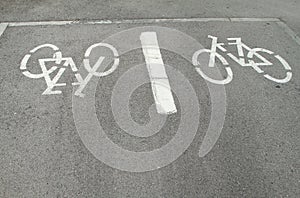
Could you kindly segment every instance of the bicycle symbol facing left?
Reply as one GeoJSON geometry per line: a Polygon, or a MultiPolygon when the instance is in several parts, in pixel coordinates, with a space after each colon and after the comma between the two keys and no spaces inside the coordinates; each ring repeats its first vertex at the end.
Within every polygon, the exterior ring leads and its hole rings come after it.
{"type": "MultiPolygon", "coordinates": [[[[199,129],[200,113],[199,99],[192,84],[180,71],[163,63],[160,49],[164,49],[182,56],[195,66],[196,72],[210,83],[206,83],[209,91],[211,104],[211,113],[210,120],[198,153],[199,157],[203,157],[211,151],[221,134],[226,114],[226,93],[223,85],[230,83],[233,79],[233,72],[227,60],[221,53],[225,54],[242,67],[250,67],[260,74],[265,72],[259,67],[273,65],[261,53],[272,55],[281,63],[287,75],[281,79],[264,73],[266,79],[279,83],[285,83],[291,80],[292,76],[291,67],[282,57],[269,50],[261,48],[251,48],[242,42],[241,38],[228,38],[229,44],[236,46],[238,56],[228,53],[224,43],[218,42],[218,37],[208,36],[212,41],[210,49],[206,49],[191,37],[177,30],[160,27],[141,27],[131,29],[112,35],[101,43],[93,44],[86,50],[82,68],[88,72],[84,79],[81,72],[76,66],[72,57],[63,57],[58,47],[52,44],[46,44],[38,46],[25,55],[21,63],[20,69],[25,76],[36,79],[44,78],[48,86],[42,95],[55,94],[60,94],[61,90],[52,90],[56,87],[64,86],[67,84],[59,81],[66,69],[70,67],[77,81],[71,84],[78,86],[72,99],[72,106],[73,116],[76,128],[83,143],[96,158],[108,165],[119,170],[134,172],[142,172],[155,170],[168,165],[174,161],[186,151],[193,141],[199,129]],[[143,76],[143,64],[132,67],[119,78],[111,92],[111,109],[115,121],[122,130],[130,135],[144,138],[156,134],[164,125],[166,116],[170,113],[177,113],[180,119],[175,135],[169,142],[159,148],[140,152],[123,148],[110,139],[98,119],[95,108],[95,94],[97,87],[97,82],[91,81],[92,77],[102,77],[113,73],[119,65],[119,53],[113,45],[117,47],[120,53],[124,54],[142,46],[147,68],[150,78],[143,76]],[[134,90],[145,83],[151,83],[155,99],[164,101],[175,94],[180,106],[179,112],[173,104],[165,111],[157,111],[158,114],[153,114],[152,121],[145,126],[140,126],[132,121],[128,102],[134,90]],[[32,55],[43,48],[49,48],[54,51],[53,56],[49,58],[38,59],[41,69],[41,73],[35,74],[29,71],[28,63],[32,55]],[[101,72],[97,71],[103,63],[105,57],[91,51],[98,47],[107,48],[112,52],[114,60],[112,66],[107,71],[101,72]],[[225,67],[226,74],[223,80],[221,74],[217,75],[209,74],[203,70],[207,67],[214,68],[218,59],[225,67]],[[133,41],[130,45],[117,45],[123,38],[133,41]],[[209,55],[208,64],[200,62],[200,58],[205,53],[209,55]],[[173,84],[169,84],[167,76],[163,74],[167,72],[173,79],[173,84]],[[50,68],[45,67],[47,62],[56,63],[50,68]],[[157,116],[161,112],[166,112],[165,117],[157,116]],[[96,62],[93,66],[89,63],[95,58],[96,62]],[[182,43],[186,44],[187,48],[181,49],[182,43]],[[158,42],[158,37],[162,40],[167,42],[158,42]],[[139,36],[141,43],[136,41],[139,36]],[[244,54],[244,50],[249,52],[244,54]],[[177,40],[173,38],[181,38],[177,40]]],[[[167,100],[168,105],[174,100],[167,100]]],[[[165,110],[165,108],[157,108],[157,110],[165,110]]]]}
{"type": "MultiPolygon", "coordinates": [[[[73,71],[77,81],[72,83],[73,86],[79,86],[75,93],[76,96],[85,97],[82,92],[93,76],[98,77],[107,76],[116,70],[119,64],[119,55],[117,50],[112,45],[105,43],[97,43],[92,45],[86,50],[83,62],[84,67],[88,73],[84,79],[79,72],[74,62],[72,57],[63,57],[61,52],[58,47],[52,44],[44,44],[36,47],[23,57],[20,68],[23,74],[28,77],[35,79],[44,78],[46,82],[47,86],[46,90],[41,95],[62,94],[61,90],[52,90],[56,87],[66,86],[66,83],[59,82],[60,78],[68,67],[73,71]],[[92,50],[97,47],[102,47],[110,49],[114,56],[114,62],[110,69],[104,72],[97,72],[97,70],[105,58],[101,55],[93,66],[90,65],[89,56],[92,50]],[[53,58],[48,58],[38,59],[42,72],[38,74],[31,73],[27,68],[28,61],[32,55],[43,48],[49,48],[54,51],[53,58]],[[64,67],[53,66],[48,70],[45,63],[52,62],[56,64],[62,64],[64,67]],[[50,75],[55,71],[57,71],[56,75],[51,79],[50,75]]],[[[228,42],[228,45],[236,46],[238,56],[236,56],[231,53],[227,53],[227,56],[243,67],[252,67],[257,73],[262,74],[267,79],[277,83],[286,83],[290,81],[292,77],[292,73],[291,68],[287,61],[279,55],[274,55],[274,52],[263,48],[251,48],[242,42],[242,38],[227,38],[228,42]],[[272,55],[279,61],[286,72],[285,78],[276,78],[264,72],[259,66],[271,66],[274,64],[260,54],[263,53],[272,55]],[[254,58],[260,60],[260,62],[254,61],[254,58]],[[244,50],[247,51],[247,55],[244,54],[244,50]],[[248,62],[244,59],[247,58],[248,62]]],[[[209,82],[216,84],[222,84],[224,85],[230,83],[233,79],[233,72],[227,60],[218,51],[226,54],[227,50],[224,46],[226,44],[218,42],[218,37],[207,35],[212,40],[210,49],[201,49],[195,52],[192,57],[192,62],[199,75],[209,82]],[[216,62],[217,58],[225,67],[226,75],[225,79],[215,79],[204,72],[201,68],[208,66],[208,68],[212,68],[216,66],[216,62]],[[209,60],[208,65],[203,65],[198,60],[203,53],[209,53],[209,60]]]]}

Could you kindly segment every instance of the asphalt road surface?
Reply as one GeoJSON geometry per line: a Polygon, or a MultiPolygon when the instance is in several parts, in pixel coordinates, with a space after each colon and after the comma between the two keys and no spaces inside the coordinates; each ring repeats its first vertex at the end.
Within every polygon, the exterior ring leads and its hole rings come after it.
{"type": "Polygon", "coordinates": [[[5,1],[0,1],[0,111],[0,197],[300,197],[300,76],[300,13],[300,1],[294,0],[238,1],[234,0],[220,1],[165,1],[64,1],[60,0],[30,1],[5,1]]]}

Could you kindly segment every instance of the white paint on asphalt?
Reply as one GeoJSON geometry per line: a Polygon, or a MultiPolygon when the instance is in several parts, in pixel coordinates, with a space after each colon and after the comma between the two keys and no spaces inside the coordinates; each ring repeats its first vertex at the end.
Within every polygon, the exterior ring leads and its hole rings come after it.
{"type": "Polygon", "coordinates": [[[99,77],[103,77],[108,75],[115,71],[119,65],[119,55],[117,49],[111,45],[106,43],[97,43],[92,45],[86,50],[85,54],[85,58],[83,61],[85,69],[90,73],[91,73],[95,76],[99,77]],[[114,56],[114,62],[111,68],[108,70],[104,72],[99,72],[93,71],[90,65],[89,57],[91,53],[92,50],[96,48],[97,47],[105,47],[111,50],[114,56]]]}
{"type": "Polygon", "coordinates": [[[280,19],[276,18],[232,18],[228,17],[230,18],[169,18],[147,19],[135,19],[113,20],[115,19],[109,20],[101,20],[79,21],[77,20],[73,21],[41,21],[31,22],[33,21],[25,22],[7,22],[9,27],[28,26],[49,26],[70,25],[77,25],[75,24],[84,25],[95,25],[100,24],[98,25],[113,24],[137,24],[152,23],[156,23],[169,22],[167,23],[176,22],[213,22],[211,21],[220,22],[280,22],[280,19]]]}
{"type": "MultiPolygon", "coordinates": [[[[226,84],[230,83],[233,77],[232,69],[228,67],[228,63],[226,59],[222,55],[217,52],[217,50],[223,52],[227,52],[227,50],[223,47],[224,43],[219,43],[218,38],[210,35],[209,34],[208,38],[212,39],[211,49],[201,49],[195,52],[192,58],[192,62],[195,67],[196,65],[196,70],[199,74],[201,76],[206,80],[212,83],[217,84],[226,84]],[[215,68],[215,60],[216,58],[220,60],[222,64],[225,68],[227,75],[226,79],[218,80],[214,79],[210,77],[201,70],[208,67],[215,68]],[[198,61],[200,56],[203,53],[209,53],[209,63],[202,63],[198,61]]],[[[244,43],[241,38],[227,38],[228,42],[228,45],[235,45],[237,49],[238,55],[237,57],[231,53],[227,53],[227,57],[228,56],[242,67],[251,67],[260,74],[265,72],[258,66],[273,66],[273,63],[268,60],[263,56],[259,53],[266,53],[275,57],[280,63],[287,72],[285,77],[281,79],[275,78],[267,74],[262,75],[269,80],[273,81],[277,83],[286,83],[290,81],[292,77],[291,67],[289,65],[287,61],[283,59],[280,55],[276,55],[270,50],[262,48],[251,48],[244,43]],[[248,52],[247,54],[248,62],[245,61],[245,57],[244,50],[248,52]],[[255,57],[261,61],[255,61],[252,59],[255,57]]]]}
{"type": "Polygon", "coordinates": [[[83,90],[94,75],[95,74],[97,73],[97,70],[102,63],[105,58],[106,57],[100,56],[102,57],[99,57],[97,61],[92,68],[90,67],[91,68],[87,71],[89,72],[87,76],[86,76],[84,80],[82,78],[80,74],[78,74],[80,77],[81,78],[78,89],[75,91],[75,95],[78,96],[83,97],[86,95],[82,93],[83,90]]]}
{"type": "Polygon", "coordinates": [[[193,54],[192,61],[193,65],[197,68],[195,68],[199,75],[209,82],[216,84],[220,84],[222,85],[227,84],[231,82],[233,78],[233,73],[230,67],[228,67],[229,63],[227,61],[222,55],[217,52],[217,49],[223,51],[221,52],[226,52],[227,50],[223,47],[224,43],[219,43],[218,41],[218,37],[213,37],[215,36],[208,35],[208,38],[212,39],[211,49],[201,49],[197,51],[193,54]],[[205,63],[203,64],[200,62],[198,60],[201,54],[203,54],[204,53],[209,53],[210,55],[208,66],[209,67],[215,67],[215,62],[216,58],[220,60],[223,66],[225,66],[225,69],[227,73],[227,77],[225,79],[219,80],[214,79],[205,74],[199,67],[203,67],[205,63]]]}
{"type": "Polygon", "coordinates": [[[264,72],[257,66],[269,66],[273,65],[273,64],[257,52],[264,52],[272,55],[275,53],[271,51],[263,48],[252,48],[248,47],[245,43],[243,43],[241,38],[227,38],[228,41],[232,41],[230,42],[232,43],[229,42],[228,45],[235,45],[237,49],[239,58],[235,56],[231,53],[227,53],[228,56],[233,60],[239,64],[244,67],[250,66],[251,67],[259,73],[260,73],[264,72]],[[248,52],[247,57],[251,59],[254,57],[252,56],[254,56],[262,62],[256,62],[255,64],[251,64],[255,62],[252,61],[252,63],[246,63],[245,60],[244,49],[248,52]]]}
{"type": "Polygon", "coordinates": [[[54,26],[67,25],[79,23],[79,21],[35,21],[33,22],[9,22],[8,25],[10,27],[29,26],[54,26]]]}
{"type": "MultiPolygon", "coordinates": [[[[20,69],[25,76],[35,79],[44,78],[48,87],[43,93],[43,95],[54,94],[61,94],[61,91],[52,91],[55,86],[65,86],[65,83],[57,83],[69,65],[78,81],[72,83],[72,85],[79,86],[74,95],[85,97],[82,92],[93,76],[98,77],[103,77],[108,75],[115,71],[119,64],[119,55],[117,49],[113,46],[107,43],[95,43],[86,50],[83,62],[84,67],[88,73],[85,78],[81,76],[71,56],[62,58],[62,53],[57,46],[50,44],[43,44],[34,48],[21,59],[20,69]],[[93,50],[98,47],[103,47],[108,48],[112,52],[114,60],[113,65],[107,71],[97,72],[102,63],[105,58],[101,54],[97,54],[99,57],[96,63],[92,66],[90,64],[90,56],[93,50]],[[39,57],[38,62],[42,71],[41,73],[32,73],[27,69],[27,65],[32,54],[44,48],[49,48],[55,52],[52,55],[43,59],[39,57]],[[51,68],[47,69],[46,62],[54,62],[51,68]],[[57,70],[57,74],[51,80],[50,75],[57,70]],[[63,62],[63,67],[59,66],[63,62]]],[[[229,52],[227,56],[243,67],[252,67],[257,73],[262,74],[267,79],[277,83],[286,83],[290,81],[292,77],[292,70],[288,62],[279,55],[274,55],[274,52],[263,48],[252,48],[243,43],[242,39],[238,37],[236,38],[227,38],[228,45],[236,45],[238,57],[229,52]],[[274,56],[286,71],[285,78],[276,78],[266,73],[261,66],[270,66],[274,65],[261,54],[264,53],[274,56]],[[248,62],[244,61],[247,56],[248,62]],[[253,61],[254,57],[256,57],[256,61],[253,61]],[[247,52],[245,56],[244,51],[247,52]]],[[[155,100],[157,112],[163,114],[169,114],[177,112],[168,78],[165,69],[157,39],[156,32],[142,32],[140,38],[151,82],[153,95],[155,100]]],[[[227,51],[224,43],[218,42],[218,37],[208,35],[208,38],[212,39],[211,49],[201,49],[196,51],[193,55],[192,62],[199,75],[207,81],[216,84],[227,84],[231,82],[233,78],[233,73],[227,60],[218,51],[223,53],[227,51]],[[207,68],[214,68],[216,65],[216,58],[225,66],[226,75],[225,79],[214,79],[215,73],[211,70],[207,70],[207,68]],[[209,53],[209,63],[201,62],[201,56],[205,53],[209,53]]]]}
{"type": "Polygon", "coordinates": [[[119,59],[119,55],[117,49],[111,45],[106,43],[97,43],[92,45],[87,49],[85,53],[85,57],[83,61],[83,64],[85,68],[88,72],[88,74],[84,80],[82,78],[79,74],[75,74],[79,77],[76,77],[77,79],[80,78],[79,83],[80,81],[79,86],[77,90],[75,91],[75,95],[82,97],[84,97],[84,95],[82,92],[83,90],[86,86],[93,76],[99,77],[103,77],[108,75],[115,71],[119,65],[120,60],[119,59]],[[105,47],[111,50],[114,56],[114,62],[112,66],[109,70],[102,72],[97,72],[97,70],[100,66],[105,58],[106,57],[100,56],[99,57],[97,61],[94,65],[95,66],[91,67],[89,57],[93,49],[94,49],[98,47],[105,47]]]}
{"type": "Polygon", "coordinates": [[[1,36],[4,32],[8,25],[8,23],[0,23],[0,38],[1,36]]]}
{"type": "MultiPolygon", "coordinates": [[[[41,94],[43,95],[60,94],[63,92],[60,90],[52,90],[54,87],[59,86],[66,86],[66,83],[58,83],[58,81],[66,69],[67,68],[60,68],[55,76],[54,76],[52,80],[48,72],[49,71],[46,66],[46,62],[55,62],[55,59],[39,59],[39,63],[41,67],[43,74],[44,74],[44,78],[46,82],[47,86],[46,90],[41,94]]],[[[57,65],[50,68],[55,70],[58,69],[57,65]]]]}
{"type": "Polygon", "coordinates": [[[176,113],[177,111],[172,94],[171,89],[167,75],[165,69],[160,50],[158,43],[157,36],[156,32],[143,32],[140,36],[143,52],[145,59],[150,79],[154,98],[156,105],[157,112],[161,114],[169,114],[176,113]]]}
{"type": "Polygon", "coordinates": [[[117,51],[112,45],[105,43],[96,43],[91,46],[86,50],[85,54],[85,58],[83,62],[85,68],[88,72],[88,73],[84,80],[79,72],[78,74],[78,69],[72,57],[63,57],[61,52],[58,47],[52,44],[43,44],[36,47],[31,50],[30,49],[30,53],[26,54],[21,61],[20,68],[24,76],[35,79],[44,78],[47,85],[47,89],[41,94],[45,95],[60,94],[63,93],[59,90],[52,91],[55,86],[66,86],[66,83],[57,83],[63,74],[67,67],[70,67],[74,74],[76,78],[77,82],[73,82],[72,85],[79,85],[78,89],[76,90],[75,95],[82,97],[84,97],[83,90],[86,86],[93,76],[101,77],[106,76],[110,74],[118,68],[119,62],[119,56],[117,51]],[[90,64],[89,58],[91,51],[97,47],[106,47],[110,49],[113,53],[114,57],[114,63],[112,67],[108,71],[102,72],[97,72],[97,70],[103,61],[105,57],[99,56],[98,60],[92,68],[90,64]],[[27,65],[32,54],[43,48],[51,48],[54,52],[53,57],[49,58],[39,58],[38,62],[42,72],[37,74],[31,72],[27,69],[27,65]],[[47,69],[46,64],[48,62],[55,63],[51,68],[47,69]],[[57,70],[58,70],[55,76],[51,80],[50,74],[57,70]],[[59,65],[63,63],[60,67],[59,65]]]}
{"type": "Polygon", "coordinates": [[[232,22],[278,22],[281,20],[277,18],[235,18],[233,17],[228,19],[232,22]]]}
{"type": "Polygon", "coordinates": [[[298,45],[300,45],[300,39],[294,31],[285,23],[281,21],[277,22],[277,25],[283,29],[287,34],[295,40],[298,45]]]}
{"type": "Polygon", "coordinates": [[[275,55],[275,59],[276,58],[280,61],[283,66],[286,71],[287,69],[286,77],[282,79],[278,79],[273,77],[268,74],[265,74],[264,77],[272,81],[279,83],[286,83],[290,81],[292,77],[291,67],[290,66],[287,61],[286,61],[279,55],[275,55]]]}
{"type": "Polygon", "coordinates": [[[30,53],[25,55],[22,60],[20,65],[20,69],[25,76],[36,79],[45,77],[45,75],[49,75],[50,74],[58,68],[54,66],[45,72],[47,73],[34,74],[28,71],[27,69],[27,65],[30,58],[32,54],[33,54],[37,51],[43,48],[52,48],[50,49],[54,50],[54,54],[53,58],[55,58],[55,63],[59,65],[62,60],[62,53],[60,52],[58,47],[52,44],[43,44],[41,45],[40,45],[31,50],[30,49],[30,53]]]}
{"type": "Polygon", "coordinates": [[[98,25],[113,24],[137,24],[152,23],[156,23],[169,22],[167,23],[176,22],[275,22],[279,26],[291,37],[296,41],[299,46],[300,44],[300,39],[297,35],[286,23],[282,21],[278,18],[253,18],[230,17],[226,18],[171,18],[149,19],[135,19],[113,20],[115,19],[109,20],[99,20],[81,21],[77,20],[71,21],[37,21],[31,22],[33,21],[25,22],[10,22],[0,23],[0,37],[3,32],[8,25],[8,27],[29,26],[49,26],[70,25],[95,25],[100,24],[98,25]]]}

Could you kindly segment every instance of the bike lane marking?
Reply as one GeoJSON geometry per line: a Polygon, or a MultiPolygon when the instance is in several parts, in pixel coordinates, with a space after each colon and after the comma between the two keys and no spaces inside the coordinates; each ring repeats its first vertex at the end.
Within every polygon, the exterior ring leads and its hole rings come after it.
{"type": "Polygon", "coordinates": [[[172,94],[171,89],[169,82],[168,77],[165,70],[164,64],[158,43],[157,36],[156,32],[143,32],[140,37],[141,42],[149,75],[151,83],[153,95],[156,105],[157,112],[161,114],[169,114],[176,113],[177,111],[172,94]]]}
{"type": "MultiPolygon", "coordinates": [[[[163,43],[161,40],[160,43],[163,43]]],[[[163,46],[163,45],[164,44],[160,45],[163,46]]],[[[87,58],[87,56],[84,57],[87,58]]],[[[56,43],[55,42],[55,44],[56,44],[56,43]]],[[[97,64],[96,63],[96,65],[97,65],[97,64]]],[[[49,80],[49,82],[50,82],[50,81],[49,80]]]]}
{"type": "MultiPolygon", "coordinates": [[[[207,22],[212,21],[217,22],[273,22],[278,25],[282,28],[284,28],[285,32],[288,32],[288,35],[292,37],[299,45],[300,40],[297,36],[287,25],[282,22],[277,18],[176,18],[174,19],[143,19],[121,20],[106,20],[84,21],[48,21],[26,22],[15,22],[3,23],[2,28],[3,32],[7,26],[9,27],[13,27],[36,26],[46,26],[51,25],[49,26],[76,25],[95,25],[97,24],[101,25],[109,24],[107,25],[114,24],[130,24],[149,23],[172,22],[207,22]]],[[[262,72],[260,68],[256,67],[260,74],[262,72]]],[[[241,48],[238,48],[238,53],[241,54],[241,48]]],[[[274,78],[265,77],[271,80],[274,78]]],[[[285,81],[273,81],[278,82],[287,82],[285,81]]],[[[227,83],[232,80],[226,80],[227,83]]],[[[197,73],[201,73],[200,69],[197,73]]],[[[209,79],[213,82],[216,83],[216,82],[209,79]]],[[[232,75],[230,75],[232,79],[232,75]]],[[[210,78],[206,78],[206,80],[208,79],[210,78]]]]}
{"type": "MultiPolygon", "coordinates": [[[[213,164],[217,163],[220,158],[220,157],[216,155],[219,153],[223,153],[226,158],[229,155],[230,145],[227,145],[222,148],[219,145],[222,145],[227,139],[228,141],[230,136],[234,138],[231,138],[235,140],[242,136],[242,134],[244,134],[248,135],[247,130],[241,127],[237,122],[232,120],[239,117],[237,116],[243,117],[243,113],[250,115],[248,119],[248,121],[241,118],[241,120],[245,122],[241,123],[247,127],[252,127],[252,131],[256,132],[256,126],[260,126],[260,122],[255,126],[248,125],[251,124],[253,120],[257,119],[255,117],[251,117],[251,112],[259,112],[257,111],[252,110],[252,109],[254,105],[255,108],[256,104],[253,104],[251,108],[244,103],[243,102],[242,104],[243,100],[237,101],[234,100],[235,103],[239,103],[240,106],[236,107],[232,107],[230,103],[229,104],[229,110],[232,109],[242,109],[239,111],[235,111],[232,113],[233,111],[229,111],[229,115],[227,115],[228,117],[226,118],[227,126],[232,125],[233,125],[234,129],[227,129],[230,127],[225,128],[224,132],[221,132],[225,134],[219,139],[219,143],[221,143],[222,144],[217,145],[215,145],[220,147],[215,147],[211,154],[212,155],[209,155],[205,158],[202,160],[211,160],[213,164]],[[234,133],[236,134],[234,135],[230,135],[234,133]],[[247,110],[247,114],[245,112],[247,110]],[[244,106],[241,105],[243,104],[244,106]]],[[[196,162],[192,160],[191,161],[187,160],[183,163],[180,162],[184,161],[180,159],[173,163],[175,164],[170,167],[175,167],[178,172],[180,172],[182,168],[187,167],[189,163],[194,163],[196,162]]],[[[229,93],[237,98],[244,96],[243,94],[243,90],[240,90],[241,93],[235,92],[233,91],[236,91],[232,89],[236,89],[241,87],[234,87],[231,85],[229,86],[228,87],[229,93]]],[[[92,43],[86,41],[86,45],[83,51],[91,44],[95,42],[99,42],[101,37],[101,34],[99,34],[99,38],[95,39],[91,39],[92,43]]],[[[57,96],[51,96],[49,97],[42,97],[47,101],[54,101],[55,98],[61,99],[66,96],[55,97],[57,96]]],[[[237,156],[235,159],[244,159],[243,157],[237,155],[240,153],[233,149],[232,154],[236,154],[237,156]]],[[[98,170],[97,165],[99,166],[99,169],[106,170],[107,170],[107,167],[100,164],[101,165],[95,163],[96,170],[97,168],[98,170]]],[[[254,85],[249,85],[249,92],[251,93],[255,93],[253,90],[257,91],[257,90],[251,87],[254,85]]],[[[201,167],[199,169],[203,167],[200,160],[196,161],[197,165],[197,167],[201,167]]],[[[199,36],[199,38],[203,38],[203,40],[206,40],[207,33],[203,33],[204,35],[199,36]]],[[[54,41],[53,44],[57,44],[59,47],[64,46],[58,41],[54,41]]],[[[89,171],[91,172],[86,173],[87,177],[92,177],[88,175],[91,175],[96,172],[89,171]]],[[[101,177],[104,177],[102,172],[99,174],[100,173],[96,174],[95,179],[96,177],[100,178],[99,177],[98,175],[101,175],[101,177]]],[[[228,162],[227,161],[223,161],[224,167],[228,166],[228,162]]],[[[91,163],[94,163],[89,161],[88,161],[84,163],[88,164],[86,165],[84,164],[83,166],[87,166],[91,163]]],[[[63,122],[67,122],[69,121],[65,119],[67,118],[58,118],[63,120],[63,122]]],[[[38,97],[41,92],[40,91],[39,93],[35,95],[31,94],[34,96],[38,97]]],[[[262,99],[264,98],[259,98],[259,96],[252,94],[254,97],[258,97],[258,99],[262,99]]],[[[23,49],[22,56],[27,51],[23,49]]],[[[280,95],[275,98],[282,98],[281,94],[277,94],[280,95]]],[[[236,141],[236,142],[232,142],[232,145],[237,145],[236,141]]],[[[242,145],[240,146],[243,147],[239,150],[247,148],[242,145]]],[[[160,39],[159,42],[160,46],[162,46],[162,43],[160,39]]],[[[165,63],[168,64],[167,59],[164,59],[165,63]]],[[[115,175],[116,175],[120,174],[116,170],[115,175]]],[[[225,41],[226,39],[222,38],[224,39],[220,39],[220,41],[225,41]]],[[[35,42],[38,44],[44,43],[42,42],[35,42]]],[[[101,33],[101,28],[99,28],[99,33],[101,33]]],[[[59,150],[58,150],[59,154],[63,151],[59,150]]],[[[166,169],[162,169],[164,172],[164,170],[168,170],[168,166],[166,169]]],[[[194,177],[199,177],[196,173],[194,177]]],[[[29,46],[28,49],[32,49],[30,48],[34,46],[29,46]]],[[[132,183],[137,182],[133,179],[132,183]]],[[[258,116],[257,121],[260,117],[259,113],[258,116]]],[[[195,171],[193,166],[191,170],[195,171]]],[[[83,56],[83,52],[79,54],[83,56]]],[[[142,53],[138,54],[142,57],[142,53]]],[[[19,56],[19,60],[23,57],[19,56]]],[[[232,98],[228,98],[231,99],[228,101],[232,101],[232,98]]],[[[54,131],[49,131],[50,134],[54,131]]],[[[36,141],[33,137],[33,142],[36,141]]],[[[246,100],[247,96],[243,98],[246,100]]],[[[262,107],[259,104],[258,105],[258,107],[262,107]]],[[[211,32],[208,33],[214,33],[215,31],[211,32]]],[[[198,146],[195,146],[197,149],[198,150],[198,146]]],[[[193,148],[194,147],[191,147],[191,152],[193,148]]],[[[10,31],[9,27],[7,31],[10,31]]],[[[14,30],[17,28],[11,28],[14,30]]],[[[281,89],[277,89],[278,92],[281,89]]],[[[206,92],[200,92],[202,94],[206,92]]],[[[228,171],[228,168],[224,170],[228,171]]],[[[220,169],[219,169],[215,171],[220,171],[220,169]]],[[[259,90],[258,88],[258,93],[259,93],[260,88],[259,90]]],[[[76,167],[73,169],[77,170],[76,167]]],[[[6,36],[8,34],[5,34],[5,38],[6,36]]],[[[51,139],[49,141],[51,144],[51,139]]],[[[231,171],[229,167],[229,172],[231,171]]],[[[38,28],[36,27],[31,27],[34,28],[38,28]]],[[[74,49],[78,50],[79,48],[78,49],[74,48],[74,49]]],[[[266,91],[270,91],[268,90],[263,90],[266,91]]],[[[292,39],[288,39],[289,41],[292,39]]],[[[172,81],[170,78],[171,82],[172,84],[172,81]]],[[[261,82],[263,81],[259,81],[257,82],[261,82]]],[[[270,104],[274,104],[272,103],[270,102],[270,104]]],[[[263,119],[267,119],[269,118],[265,118],[263,119]]],[[[22,144],[20,147],[22,148],[22,144]]],[[[54,156],[57,154],[53,154],[54,156]]],[[[230,159],[231,156],[228,157],[230,159]]],[[[244,163],[241,165],[245,165],[244,163]]],[[[234,85],[238,84],[236,83],[237,84],[232,84],[234,85]]],[[[200,133],[201,131],[197,132],[200,133]]],[[[63,163],[62,165],[59,166],[63,166],[63,163]]],[[[200,176],[202,177],[201,173],[200,176]]],[[[108,178],[106,181],[109,180],[108,178]]],[[[235,34],[232,35],[235,36],[235,34]]],[[[263,44],[262,47],[264,47],[263,44]]],[[[73,55],[73,53],[70,54],[73,55]]],[[[246,89],[245,86],[244,89],[246,89]]],[[[274,127],[276,129],[275,133],[277,129],[274,127]]],[[[271,130],[270,133],[272,133],[271,130]]],[[[231,147],[234,148],[234,146],[231,147]]],[[[71,26],[66,26],[69,27],[71,26]]],[[[223,34],[218,34],[221,35],[223,34]]],[[[274,48],[269,48],[272,49],[274,48]]],[[[62,50],[65,51],[67,50],[62,50]]],[[[9,64],[12,65],[14,64],[9,64]]],[[[44,90],[39,90],[42,91],[44,90]]],[[[262,102],[264,101],[259,101],[262,102]]],[[[266,114],[261,114],[264,115],[266,114]]],[[[210,138],[213,139],[215,138],[210,138]]],[[[253,150],[256,151],[258,150],[253,150]]],[[[38,158],[37,161],[39,160],[38,158]]],[[[200,172],[195,172],[198,173],[200,172]]],[[[170,77],[171,78],[171,74],[170,77]]]]}

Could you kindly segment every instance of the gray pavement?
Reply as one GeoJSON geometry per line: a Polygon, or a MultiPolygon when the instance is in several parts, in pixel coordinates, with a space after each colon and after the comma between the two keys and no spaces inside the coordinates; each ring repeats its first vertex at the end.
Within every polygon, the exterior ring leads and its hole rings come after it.
{"type": "MultiPolygon", "coordinates": [[[[300,197],[300,156],[299,133],[300,91],[299,44],[274,21],[248,22],[213,21],[207,22],[169,22],[130,24],[79,24],[55,26],[38,26],[8,27],[0,37],[0,92],[1,113],[0,118],[0,193],[0,197],[300,197]],[[150,84],[144,84],[134,91],[129,102],[130,114],[135,122],[142,125],[149,123],[153,119],[166,119],[158,133],[148,138],[136,137],[124,132],[116,122],[111,105],[111,99],[114,87],[121,77],[134,67],[145,63],[141,48],[132,50],[120,55],[120,66],[110,75],[99,78],[93,77],[96,83],[95,100],[95,113],[108,138],[121,147],[131,151],[143,152],[152,150],[166,144],[174,138],[186,112],[179,98],[188,101],[192,98],[192,93],[185,94],[184,80],[172,74],[171,68],[181,72],[193,87],[199,103],[199,124],[196,135],[186,151],[170,164],[155,170],[137,173],[116,169],[97,159],[78,131],[78,124],[74,115],[74,108],[84,112],[85,106],[77,108],[72,83],[75,79],[72,71],[68,70],[60,80],[67,83],[66,87],[54,88],[63,92],[58,95],[41,95],[47,86],[44,79],[34,79],[26,77],[20,69],[21,59],[32,49],[40,44],[50,43],[58,46],[65,57],[72,57],[77,67],[81,66],[85,51],[91,45],[99,42],[118,32],[145,26],[159,26],[178,30],[193,38],[206,48],[212,47],[208,34],[218,37],[220,42],[224,42],[227,50],[236,55],[236,48],[226,45],[228,37],[240,37],[248,46],[268,49],[283,57],[292,68],[293,77],[289,82],[282,84],[270,81],[250,67],[242,67],[227,56],[225,52],[219,52],[229,63],[234,75],[231,83],[225,85],[226,95],[226,113],[224,125],[220,136],[210,152],[204,157],[198,157],[199,148],[202,144],[209,126],[212,113],[211,94],[206,82],[196,71],[191,62],[192,52],[197,51],[182,38],[158,33],[158,41],[163,46],[171,46],[187,55],[178,54],[167,50],[161,50],[164,63],[171,66],[167,70],[171,86],[178,86],[179,94],[174,94],[178,113],[167,116],[149,114],[149,108],[154,102],[150,84]]],[[[298,36],[300,32],[299,13],[300,6],[298,1],[259,1],[213,1],[160,1],[155,3],[148,1],[25,1],[1,1],[1,22],[68,20],[85,21],[107,19],[185,18],[228,17],[281,18],[298,36]]],[[[275,64],[271,67],[261,67],[270,75],[280,78],[285,77],[285,71],[275,57],[267,54],[268,59],[275,64]]],[[[38,58],[50,58],[52,50],[43,50],[33,55],[28,68],[32,72],[39,72],[38,58]]],[[[134,34],[112,44],[119,50],[140,41],[134,34]]],[[[132,81],[149,77],[144,64],[139,77],[132,75],[132,81]]],[[[101,152],[114,156],[113,150],[108,149],[101,152]]],[[[109,51],[97,51],[108,57],[112,56],[109,51]]],[[[85,123],[90,126],[93,119],[89,117],[85,123]]],[[[192,129],[192,124],[186,129],[187,135],[192,129]]],[[[119,160],[116,165],[122,165],[125,161],[119,160]]],[[[225,77],[224,69],[221,65],[219,68],[225,77]]],[[[196,103],[191,103],[190,107],[196,107],[196,103]]],[[[113,59],[106,59],[106,65],[113,59]]]]}

